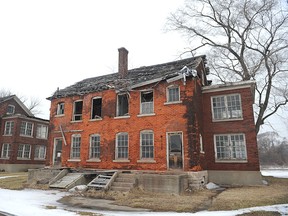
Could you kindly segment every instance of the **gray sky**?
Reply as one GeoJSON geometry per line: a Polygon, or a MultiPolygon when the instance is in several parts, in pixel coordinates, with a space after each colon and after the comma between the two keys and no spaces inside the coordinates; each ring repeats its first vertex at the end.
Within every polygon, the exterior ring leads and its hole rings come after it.
{"type": "MultiPolygon", "coordinates": [[[[183,37],[175,32],[164,33],[164,29],[167,17],[179,7],[183,5],[184,0],[107,0],[103,1],[91,0],[81,1],[76,0],[0,0],[0,89],[7,89],[20,96],[41,98],[41,106],[42,114],[38,117],[49,119],[49,113],[50,101],[46,100],[57,88],[64,88],[86,78],[117,72],[118,68],[118,48],[124,47],[129,50],[128,62],[130,69],[138,67],[168,62],[178,59],[180,54],[187,50],[188,45],[183,37]]],[[[271,123],[282,135],[286,135],[287,127],[281,123],[279,127],[280,118],[271,123]]],[[[268,126],[266,130],[272,130],[268,126]]]]}

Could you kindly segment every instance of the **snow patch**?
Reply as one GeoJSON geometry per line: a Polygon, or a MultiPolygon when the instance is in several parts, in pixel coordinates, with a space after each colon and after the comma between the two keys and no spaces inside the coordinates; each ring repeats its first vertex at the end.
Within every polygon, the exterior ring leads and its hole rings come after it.
{"type": "Polygon", "coordinates": [[[210,190],[217,189],[221,188],[220,187],[214,183],[212,182],[208,182],[210,183],[206,184],[206,188],[210,190]]]}

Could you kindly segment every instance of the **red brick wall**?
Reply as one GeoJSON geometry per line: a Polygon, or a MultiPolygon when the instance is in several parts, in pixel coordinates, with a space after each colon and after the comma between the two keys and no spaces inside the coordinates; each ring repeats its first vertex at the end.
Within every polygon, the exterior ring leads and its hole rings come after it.
{"type": "Polygon", "coordinates": [[[2,103],[0,103],[0,116],[6,116],[7,110],[8,105],[14,105],[15,107],[15,114],[27,115],[27,114],[19,105],[14,99],[9,99],[11,100],[8,100],[2,103]]]}
{"type": "Polygon", "coordinates": [[[205,158],[207,165],[207,170],[245,170],[252,171],[259,170],[259,162],[257,144],[253,111],[252,104],[253,106],[253,98],[250,87],[238,89],[206,93],[203,94],[203,121],[204,127],[203,142],[205,146],[205,158]],[[246,144],[248,163],[219,163],[215,162],[214,137],[212,137],[216,134],[230,134],[233,133],[244,133],[246,140],[246,144]],[[232,94],[234,93],[239,93],[241,96],[243,120],[236,120],[217,122],[212,122],[211,103],[211,96],[223,95],[232,94]]]}
{"type": "Polygon", "coordinates": [[[140,113],[140,89],[129,92],[130,96],[129,109],[130,118],[115,119],[116,107],[116,94],[115,90],[108,90],[101,92],[78,96],[69,97],[52,100],[51,105],[50,125],[52,129],[49,144],[50,164],[52,164],[52,158],[54,142],[54,138],[61,138],[60,125],[62,125],[67,143],[66,147],[63,142],[62,159],[62,166],[101,169],[132,169],[155,170],[167,170],[167,163],[166,132],[183,132],[183,140],[185,160],[184,161],[184,169],[187,170],[198,163],[198,159],[194,157],[198,150],[191,146],[199,144],[193,142],[199,135],[198,131],[202,121],[198,118],[196,112],[200,112],[201,106],[196,104],[192,101],[201,94],[199,80],[188,79],[185,86],[181,80],[172,83],[180,85],[181,97],[182,103],[165,105],[166,99],[166,87],[172,84],[164,81],[144,88],[154,87],[154,110],[155,116],[146,116],[140,117],[136,116],[140,113]],[[155,163],[141,163],[136,161],[140,159],[140,130],[153,130],[154,134],[154,155],[155,163]],[[115,158],[115,142],[116,134],[120,132],[127,132],[129,135],[129,163],[112,162],[115,158]],[[87,162],[89,155],[89,136],[96,133],[101,135],[101,162],[87,162]],[[81,134],[81,162],[69,162],[71,143],[71,134],[81,134]],[[92,98],[98,96],[102,97],[102,120],[90,121],[91,102],[92,98]],[[83,99],[83,118],[82,122],[72,122],[73,101],[83,99]],[[65,115],[60,117],[55,116],[58,102],[65,102],[65,115]],[[74,130],[82,130],[77,132],[74,130]]]}

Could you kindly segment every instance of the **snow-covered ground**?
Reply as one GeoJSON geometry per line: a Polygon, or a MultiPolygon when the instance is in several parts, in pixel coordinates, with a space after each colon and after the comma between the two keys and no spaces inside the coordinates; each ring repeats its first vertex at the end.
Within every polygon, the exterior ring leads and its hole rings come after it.
{"type": "MultiPolygon", "coordinates": [[[[162,216],[166,215],[171,216],[173,215],[180,216],[235,216],[239,214],[257,210],[272,211],[277,211],[283,215],[288,215],[288,204],[278,205],[259,207],[250,208],[231,211],[203,211],[195,213],[186,213],[164,212],[122,212],[102,211],[98,211],[74,208],[65,206],[56,201],[69,193],[61,192],[54,190],[43,191],[41,190],[12,190],[0,189],[0,212],[7,212],[13,215],[22,216],[40,215],[43,216],[53,216],[57,215],[66,216],[76,216],[78,211],[85,212],[83,211],[98,213],[102,214],[106,216],[115,216],[134,215],[149,216],[151,215],[162,216]]],[[[273,176],[277,177],[288,178],[288,169],[283,169],[281,170],[265,170],[261,171],[263,175],[268,176],[273,176]]]]}

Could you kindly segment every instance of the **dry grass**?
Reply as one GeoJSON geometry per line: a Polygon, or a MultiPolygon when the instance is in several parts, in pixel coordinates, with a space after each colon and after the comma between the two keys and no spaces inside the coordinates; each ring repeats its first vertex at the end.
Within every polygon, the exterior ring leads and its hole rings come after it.
{"type": "Polygon", "coordinates": [[[239,215],[237,216],[280,216],[282,215],[278,212],[272,212],[262,211],[258,211],[256,212],[252,212],[239,215]]]}
{"type": "Polygon", "coordinates": [[[287,191],[288,183],[288,179],[280,179],[269,177],[265,178],[269,182],[269,186],[246,187],[230,188],[222,192],[212,203],[212,205],[208,210],[231,210],[235,209],[246,208],[256,206],[261,206],[288,203],[288,189],[287,191]]]}
{"type": "Polygon", "coordinates": [[[27,183],[28,173],[26,172],[21,172],[19,173],[0,173],[0,177],[8,177],[6,178],[0,178],[0,188],[15,190],[20,190],[25,188],[26,186],[25,184],[27,183]]]}

